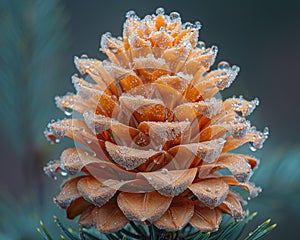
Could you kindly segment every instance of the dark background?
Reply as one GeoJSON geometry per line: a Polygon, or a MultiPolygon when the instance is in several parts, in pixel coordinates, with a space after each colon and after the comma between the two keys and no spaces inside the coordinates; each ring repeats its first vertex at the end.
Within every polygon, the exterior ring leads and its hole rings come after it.
{"type": "MultiPolygon", "coordinates": [[[[25,0],[2,0],[0,4],[0,56],[1,107],[0,116],[0,152],[2,171],[0,178],[5,202],[13,202],[21,209],[19,214],[26,216],[23,205],[31,201],[30,207],[36,206],[32,227],[38,225],[38,219],[53,215],[52,211],[57,211],[50,200],[57,191],[57,184],[43,176],[42,167],[48,160],[58,157],[61,149],[72,142],[51,146],[43,137],[43,130],[50,119],[65,117],[55,107],[53,99],[55,95],[62,95],[68,91],[73,91],[70,76],[77,71],[73,65],[73,56],[85,53],[92,57],[105,58],[98,50],[100,35],[108,31],[117,36],[122,35],[122,25],[125,19],[125,12],[132,9],[141,17],[155,12],[157,7],[164,7],[166,14],[176,10],[181,14],[182,20],[194,22],[200,20],[202,24],[200,38],[207,46],[216,45],[220,48],[216,62],[224,60],[241,67],[240,74],[231,87],[222,93],[224,98],[233,95],[242,95],[248,99],[259,97],[260,105],[251,116],[252,123],[260,129],[268,125],[270,129],[270,137],[264,149],[254,154],[262,159],[260,168],[255,176],[257,184],[264,187],[264,193],[252,202],[249,207],[260,212],[257,222],[270,217],[280,225],[268,239],[294,239],[300,214],[299,206],[300,178],[299,104],[300,70],[300,1],[293,0],[241,1],[236,0],[218,1],[196,1],[189,0],[179,1],[111,0],[107,1],[91,0],[84,1],[74,0],[55,1],[25,0]]],[[[3,239],[9,239],[9,234],[14,230],[24,233],[12,235],[11,239],[27,239],[24,235],[30,236],[31,232],[20,228],[2,232],[3,239]]],[[[5,226],[13,224],[6,217],[5,226]]],[[[6,212],[2,215],[17,215],[6,212]]]]}

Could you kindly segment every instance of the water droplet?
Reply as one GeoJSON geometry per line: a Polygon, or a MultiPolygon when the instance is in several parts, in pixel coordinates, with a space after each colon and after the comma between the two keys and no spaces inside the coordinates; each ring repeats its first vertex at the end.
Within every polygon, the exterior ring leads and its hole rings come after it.
{"type": "Polygon", "coordinates": [[[212,46],[211,49],[213,52],[214,53],[216,54],[218,51],[218,47],[216,46],[212,46]]]}
{"type": "Polygon", "coordinates": [[[233,71],[237,73],[241,70],[240,69],[238,66],[234,65],[231,67],[232,71],[233,71]]]}
{"type": "Polygon", "coordinates": [[[200,21],[196,21],[193,27],[196,29],[199,29],[197,30],[201,29],[202,25],[200,21]]]}
{"type": "Polygon", "coordinates": [[[101,48],[101,52],[102,51],[108,50],[114,53],[116,53],[118,50],[118,44],[114,37],[113,39],[111,32],[110,34],[110,32],[106,32],[108,33],[103,34],[100,41],[101,48]]]}
{"type": "Polygon", "coordinates": [[[166,30],[166,28],[164,27],[160,27],[159,31],[161,32],[165,32],[166,30]]]}
{"type": "Polygon", "coordinates": [[[116,48],[111,48],[111,50],[110,48],[111,52],[116,53],[118,52],[118,49],[116,48]]]}
{"type": "Polygon", "coordinates": [[[82,54],[80,58],[84,59],[88,59],[88,55],[86,54],[82,54]]]}
{"type": "Polygon", "coordinates": [[[257,106],[258,106],[260,102],[258,98],[256,97],[257,98],[253,99],[254,104],[257,106]]]}
{"type": "Polygon", "coordinates": [[[108,39],[112,37],[112,33],[110,32],[105,32],[107,33],[103,34],[104,37],[108,39]]]}
{"type": "Polygon", "coordinates": [[[53,160],[49,162],[48,162],[46,166],[43,169],[44,171],[49,177],[54,178],[56,173],[57,168],[58,170],[59,165],[59,161],[57,160],[53,160]]]}
{"type": "Polygon", "coordinates": [[[261,193],[263,191],[262,187],[257,187],[257,193],[261,193]]]}
{"type": "Polygon", "coordinates": [[[203,50],[207,47],[206,46],[205,42],[201,41],[200,40],[197,44],[197,47],[202,50],[203,50]]]}
{"type": "Polygon", "coordinates": [[[232,104],[234,110],[237,111],[241,111],[242,105],[243,107],[242,103],[238,102],[236,102],[232,104]]]}
{"type": "Polygon", "coordinates": [[[189,22],[187,22],[182,25],[183,29],[189,29],[193,27],[193,24],[189,22]]]}
{"type": "Polygon", "coordinates": [[[170,20],[172,21],[176,21],[174,20],[180,19],[180,14],[177,12],[171,12],[170,15],[170,20]]]}
{"type": "Polygon", "coordinates": [[[249,142],[249,146],[250,150],[254,152],[257,151],[257,147],[253,142],[249,142]]]}
{"type": "Polygon", "coordinates": [[[265,127],[263,131],[264,136],[268,137],[269,135],[269,128],[267,127],[265,127]]]}
{"type": "Polygon", "coordinates": [[[73,113],[73,109],[69,108],[65,107],[67,108],[64,108],[64,112],[66,116],[71,116],[73,113]]]}
{"type": "Polygon", "coordinates": [[[56,144],[60,143],[60,139],[58,138],[56,138],[55,141],[56,144]]]}
{"type": "Polygon", "coordinates": [[[221,61],[218,65],[218,70],[227,71],[231,68],[230,67],[229,63],[225,61],[221,61]]]}
{"type": "Polygon", "coordinates": [[[62,169],[60,171],[61,176],[65,177],[66,175],[67,177],[67,173],[68,174],[66,170],[62,169]]]}
{"type": "Polygon", "coordinates": [[[162,7],[156,9],[156,14],[159,15],[161,14],[162,15],[165,13],[164,8],[160,8],[162,7]]]}
{"type": "Polygon", "coordinates": [[[153,18],[154,17],[150,15],[146,15],[143,20],[144,20],[145,23],[150,24],[153,18]]]}
{"type": "Polygon", "coordinates": [[[161,174],[168,174],[169,170],[168,172],[168,169],[164,168],[162,169],[161,170],[161,174]]]}
{"type": "Polygon", "coordinates": [[[137,16],[135,12],[136,11],[131,10],[127,12],[125,16],[127,17],[125,18],[135,18],[137,16]]]}
{"type": "Polygon", "coordinates": [[[269,131],[268,127],[266,127],[263,131],[263,132],[256,131],[255,127],[250,130],[254,131],[254,135],[252,136],[252,140],[249,144],[249,146],[250,150],[255,151],[262,148],[265,141],[268,139],[269,131]]]}

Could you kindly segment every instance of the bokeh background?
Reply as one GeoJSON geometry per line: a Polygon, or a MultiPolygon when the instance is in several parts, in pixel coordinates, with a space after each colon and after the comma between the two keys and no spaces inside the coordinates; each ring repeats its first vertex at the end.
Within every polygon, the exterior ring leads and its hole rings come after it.
{"type": "MultiPolygon", "coordinates": [[[[73,142],[66,140],[57,145],[50,145],[43,136],[43,131],[49,120],[65,117],[54,105],[54,96],[73,91],[70,76],[77,71],[73,65],[73,57],[84,53],[102,59],[106,58],[98,51],[100,35],[108,31],[117,36],[122,34],[122,26],[127,10],[134,10],[140,17],[153,12],[159,7],[164,7],[166,12],[179,11],[183,21],[201,21],[203,26],[199,36],[208,46],[216,45],[220,48],[217,61],[226,60],[241,67],[241,72],[233,85],[222,93],[223,98],[233,95],[242,95],[248,99],[259,97],[261,103],[249,119],[261,130],[265,125],[270,127],[270,137],[262,150],[257,151],[253,154],[261,159],[261,165],[254,177],[257,184],[262,186],[264,190],[260,196],[249,203],[248,208],[260,212],[252,226],[270,217],[279,225],[275,231],[265,239],[296,239],[300,217],[300,129],[299,120],[300,114],[299,99],[300,77],[299,71],[300,61],[300,1],[294,0],[262,0],[242,1],[237,0],[215,1],[189,0],[175,1],[109,0],[105,1],[95,0],[0,0],[0,156],[1,160],[0,187],[0,239],[39,239],[36,229],[41,218],[52,232],[56,231],[52,222],[52,215],[64,215],[52,202],[52,198],[58,191],[60,179],[55,182],[43,174],[42,167],[49,160],[58,158],[61,150],[73,142]]],[[[67,225],[74,224],[66,220],[67,225]]]]}

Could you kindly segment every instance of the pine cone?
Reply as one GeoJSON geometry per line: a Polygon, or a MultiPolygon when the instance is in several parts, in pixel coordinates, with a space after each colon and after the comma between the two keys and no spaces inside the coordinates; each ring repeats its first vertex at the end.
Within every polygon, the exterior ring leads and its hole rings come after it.
{"type": "Polygon", "coordinates": [[[78,112],[78,118],[69,118],[50,123],[44,134],[53,142],[57,142],[65,136],[73,138],[77,144],[75,148],[71,148],[64,150],[59,160],[50,162],[45,168],[46,173],[53,175],[60,170],[63,175],[77,175],[66,180],[62,187],[61,192],[55,199],[56,203],[67,212],[68,218],[73,219],[80,214],[79,223],[84,226],[96,226],[100,232],[113,232],[123,228],[130,221],[146,224],[153,224],[160,229],[169,230],[181,229],[187,222],[201,231],[213,231],[218,229],[223,213],[229,214],[236,219],[244,217],[242,205],[245,201],[237,193],[232,190],[230,186],[239,186],[249,191],[250,197],[255,197],[260,190],[248,181],[258,162],[255,158],[242,154],[229,152],[248,142],[253,150],[260,148],[268,135],[267,129],[262,133],[256,130],[245,117],[251,113],[258,104],[258,100],[247,101],[240,97],[221,100],[217,93],[232,84],[239,70],[238,66],[231,66],[226,62],[220,62],[216,70],[208,71],[214,62],[217,52],[217,47],[206,48],[203,42],[198,42],[200,22],[182,24],[179,14],[175,12],[165,16],[163,9],[158,9],[155,15],[148,15],[141,21],[133,11],[128,12],[124,27],[123,38],[113,38],[110,33],[105,33],[101,39],[101,50],[108,56],[109,60],[101,61],[83,56],[75,58],[75,64],[84,79],[75,75],[72,79],[77,93],[55,98],[57,106],[70,116],[73,110],[78,112]],[[228,169],[224,173],[219,169],[228,169]]]}

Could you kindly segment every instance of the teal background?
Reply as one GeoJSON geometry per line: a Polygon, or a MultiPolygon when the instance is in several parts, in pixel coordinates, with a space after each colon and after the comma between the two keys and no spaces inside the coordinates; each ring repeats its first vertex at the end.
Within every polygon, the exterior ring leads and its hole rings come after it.
{"type": "MultiPolygon", "coordinates": [[[[61,180],[53,181],[43,174],[42,167],[48,161],[59,157],[60,152],[64,147],[74,144],[66,139],[58,145],[50,145],[43,136],[43,131],[49,120],[65,117],[54,105],[54,96],[73,90],[70,77],[76,70],[73,64],[73,57],[85,53],[92,57],[106,59],[98,50],[100,35],[108,31],[116,36],[121,35],[125,14],[129,10],[134,10],[140,17],[155,12],[156,7],[164,7],[166,14],[177,10],[181,15],[183,21],[201,21],[200,39],[206,42],[207,46],[216,45],[220,48],[216,63],[223,60],[241,66],[241,72],[231,87],[221,93],[224,98],[233,95],[242,95],[248,99],[259,97],[261,103],[249,119],[261,130],[265,126],[270,127],[270,136],[264,148],[253,154],[261,158],[261,165],[254,177],[257,184],[263,186],[264,190],[260,196],[250,202],[249,208],[260,212],[254,225],[269,217],[280,225],[267,239],[296,239],[297,228],[300,218],[300,145],[299,136],[300,132],[299,119],[300,115],[299,98],[300,76],[299,71],[300,57],[300,2],[295,0],[240,1],[236,0],[218,1],[185,0],[179,1],[111,0],[107,1],[91,0],[82,1],[78,0],[0,0],[0,154],[1,162],[0,187],[1,191],[0,222],[0,239],[39,239],[35,229],[41,218],[52,230],[51,215],[56,214],[64,215],[52,202],[52,198],[58,191],[58,187],[61,180]]],[[[246,146],[242,151],[249,151],[246,146]]]]}

